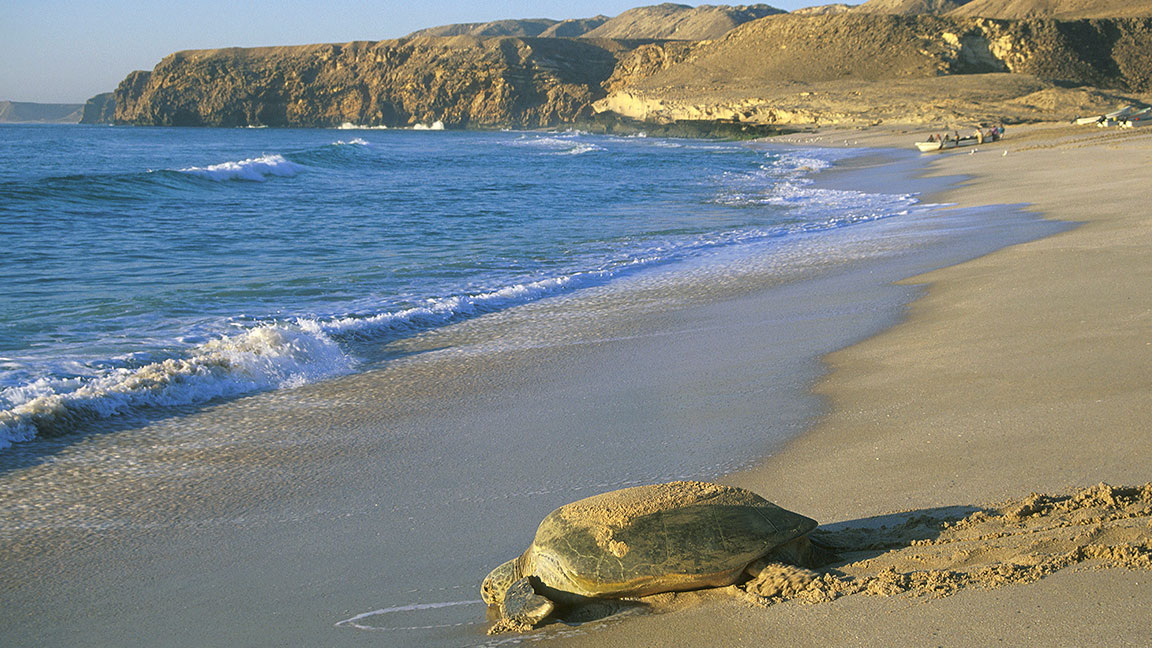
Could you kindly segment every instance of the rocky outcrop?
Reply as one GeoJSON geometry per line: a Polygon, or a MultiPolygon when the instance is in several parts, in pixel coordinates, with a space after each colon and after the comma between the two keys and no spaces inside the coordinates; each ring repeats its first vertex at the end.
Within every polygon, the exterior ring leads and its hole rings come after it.
{"type": "Polygon", "coordinates": [[[79,123],[83,106],[79,104],[62,104],[6,101],[0,101],[0,123],[79,123]]]}
{"type": "Polygon", "coordinates": [[[860,5],[854,5],[839,3],[819,5],[795,9],[791,13],[795,15],[823,15],[847,13],[857,8],[860,5]]]}
{"type": "Polygon", "coordinates": [[[950,12],[949,15],[957,17],[983,17],[1005,19],[1024,19],[1047,18],[1066,20],[1093,18],[1117,18],[1148,17],[1152,16],[1152,0],[973,0],[950,12]]]}
{"type": "Polygon", "coordinates": [[[1133,100],[1133,94],[1152,91],[1152,20],[1014,21],[847,13],[838,15],[775,16],[743,25],[719,40],[696,43],[651,43],[624,55],[606,86],[610,93],[595,106],[630,118],[660,122],[691,119],[719,119],[772,124],[865,124],[883,120],[910,123],[962,121],[1023,121],[1065,118],[1133,100]]]}
{"type": "Polygon", "coordinates": [[[115,104],[114,93],[108,92],[99,94],[87,100],[83,108],[83,113],[80,123],[87,124],[110,124],[114,123],[115,115],[115,104]]]}
{"type": "Polygon", "coordinates": [[[922,14],[935,15],[943,15],[960,7],[971,0],[870,0],[854,8],[853,11],[859,13],[889,14],[900,15],[918,15],[922,14]]]}
{"type": "Polygon", "coordinates": [[[1005,72],[1030,75],[1069,84],[1148,92],[1152,61],[1152,19],[1062,21],[1013,21],[925,16],[869,15],[851,14],[806,16],[782,15],[751,22],[714,41],[688,44],[658,43],[641,46],[623,57],[608,84],[610,91],[664,87],[766,87],[784,82],[805,83],[844,80],[874,81],[958,74],[1005,72]]]}
{"type": "Polygon", "coordinates": [[[453,127],[546,126],[572,121],[591,113],[591,103],[603,96],[602,82],[609,77],[626,45],[612,41],[506,38],[481,39],[463,37],[427,38],[290,47],[184,51],[165,57],[152,72],[133,72],[115,92],[116,123],[195,126],[332,126],[344,123],[395,126],[441,121],[453,127]]]}

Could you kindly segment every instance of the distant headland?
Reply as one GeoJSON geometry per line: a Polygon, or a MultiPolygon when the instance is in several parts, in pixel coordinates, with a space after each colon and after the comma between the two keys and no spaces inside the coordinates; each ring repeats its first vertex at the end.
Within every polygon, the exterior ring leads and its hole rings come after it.
{"type": "Polygon", "coordinates": [[[0,101],[0,123],[76,123],[81,121],[84,105],[80,104],[39,103],[29,102],[0,101]]]}

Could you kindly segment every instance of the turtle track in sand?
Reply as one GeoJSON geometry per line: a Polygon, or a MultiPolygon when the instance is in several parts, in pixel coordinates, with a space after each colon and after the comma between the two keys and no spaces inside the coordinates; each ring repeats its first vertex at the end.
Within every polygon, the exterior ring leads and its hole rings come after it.
{"type": "Polygon", "coordinates": [[[835,547],[843,560],[814,571],[780,564],[768,564],[758,577],[728,590],[755,605],[767,606],[786,601],[817,604],[853,594],[942,598],[967,588],[990,588],[1033,582],[1066,567],[1152,569],[1152,483],[1139,487],[1114,487],[1103,483],[1065,495],[1035,495],[983,509],[964,507],[891,515],[876,519],[837,523],[812,533],[814,538],[835,547]]]}

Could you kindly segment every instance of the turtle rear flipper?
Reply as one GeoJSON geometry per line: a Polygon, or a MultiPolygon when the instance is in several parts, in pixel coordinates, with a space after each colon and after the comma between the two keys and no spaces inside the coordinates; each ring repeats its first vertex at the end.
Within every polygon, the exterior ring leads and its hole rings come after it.
{"type": "Polygon", "coordinates": [[[809,569],[817,569],[826,565],[839,561],[840,557],[830,545],[813,539],[809,536],[801,536],[788,542],[781,544],[766,555],[765,559],[772,562],[781,562],[809,569]]]}
{"type": "Polygon", "coordinates": [[[505,593],[501,607],[503,617],[489,630],[489,634],[496,634],[509,631],[522,632],[532,629],[535,625],[551,614],[555,607],[554,603],[547,598],[536,593],[529,578],[521,578],[513,583],[505,593]]]}

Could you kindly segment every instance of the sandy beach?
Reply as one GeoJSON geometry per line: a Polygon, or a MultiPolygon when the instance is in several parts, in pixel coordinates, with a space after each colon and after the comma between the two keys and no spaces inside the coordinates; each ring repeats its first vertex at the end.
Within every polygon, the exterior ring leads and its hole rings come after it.
{"type": "MultiPolygon", "coordinates": [[[[1146,495],[1131,494],[1134,510],[1083,516],[1036,506],[1032,493],[1064,496],[1099,483],[1136,486],[1152,481],[1152,451],[1147,420],[1152,410],[1152,355],[1148,209],[1152,132],[1037,125],[1010,129],[1007,140],[954,154],[931,155],[928,175],[967,176],[965,183],[932,198],[964,206],[1025,203],[1048,218],[1083,223],[1075,229],[902,281],[927,288],[910,307],[905,321],[877,336],[826,357],[830,372],[816,387],[830,409],[815,427],[755,468],[723,479],[823,521],[833,529],[905,526],[910,517],[929,515],[932,529],[984,509],[1004,513],[999,532],[962,538],[925,535],[936,543],[896,541],[885,549],[862,553],[840,569],[857,578],[875,577],[888,568],[899,574],[980,574],[957,587],[905,578],[900,587],[875,589],[835,598],[819,596],[762,606],[736,593],[669,597],[656,603],[675,611],[631,620],[559,645],[720,646],[781,644],[803,646],[943,645],[1152,646],[1152,572],[1148,572],[1152,531],[1146,495]],[[1074,557],[1037,580],[1023,570],[1069,548],[1074,557]],[[1055,540],[1054,528],[1078,530],[1080,548],[1055,540]],[[1109,546],[1105,556],[1082,549],[1095,543],[1109,546]],[[1131,515],[1129,528],[1118,530],[1115,519],[1131,515]],[[1129,559],[1114,560],[1118,545],[1129,559]],[[987,579],[997,569],[1008,576],[987,579]]],[[[907,147],[917,133],[890,131],[820,133],[792,139],[799,142],[839,146],[907,147]]],[[[1071,502],[1087,502],[1094,497],[1083,492],[1071,502]]]]}

